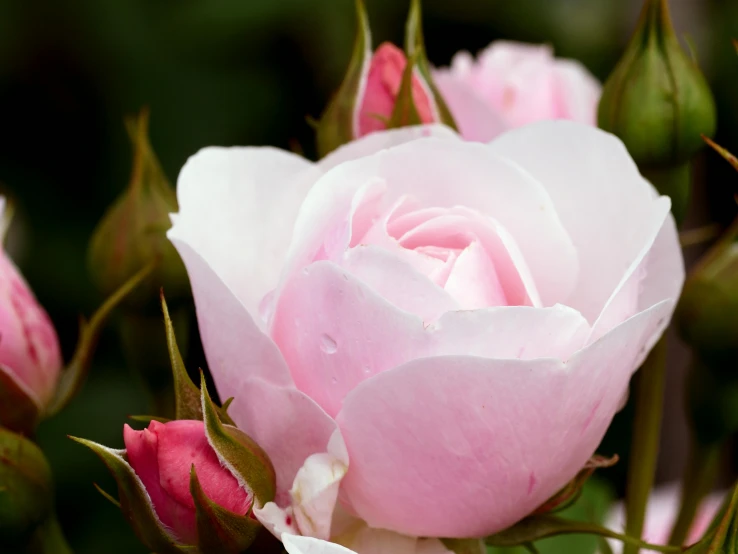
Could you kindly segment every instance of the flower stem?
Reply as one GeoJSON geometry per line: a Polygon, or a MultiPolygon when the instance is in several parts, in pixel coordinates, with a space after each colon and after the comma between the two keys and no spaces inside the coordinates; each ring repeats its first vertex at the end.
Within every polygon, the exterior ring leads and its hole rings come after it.
{"type": "Polygon", "coordinates": [[[73,551],[67,542],[63,534],[55,514],[51,514],[37,529],[27,551],[30,554],[73,554],[73,551]]]}
{"type": "MultiPolygon", "coordinates": [[[[635,388],[636,402],[632,441],[628,469],[625,506],[626,512],[626,535],[639,539],[642,535],[648,498],[653,485],[657,460],[664,394],[666,346],[666,339],[663,335],[646,359],[639,371],[635,388]]],[[[640,548],[632,543],[624,545],[623,554],[637,554],[640,548]]]]}
{"type": "Polygon", "coordinates": [[[682,482],[682,493],[678,515],[669,540],[669,544],[679,546],[683,545],[687,538],[696,513],[702,500],[710,491],[714,483],[721,455],[721,443],[703,444],[693,438],[688,462],[682,482]]]}

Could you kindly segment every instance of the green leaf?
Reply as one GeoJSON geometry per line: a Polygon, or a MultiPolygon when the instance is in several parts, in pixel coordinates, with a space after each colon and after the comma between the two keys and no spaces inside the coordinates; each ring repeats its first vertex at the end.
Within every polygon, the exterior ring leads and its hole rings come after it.
{"type": "Polygon", "coordinates": [[[255,507],[260,508],[274,499],[276,492],[276,478],[273,466],[266,453],[249,437],[235,427],[223,425],[218,417],[216,410],[208,394],[203,374],[201,373],[202,408],[207,437],[223,465],[229,469],[245,489],[253,493],[255,507]]]}
{"type": "Polygon", "coordinates": [[[210,500],[202,489],[193,463],[191,469],[190,490],[194,501],[197,515],[198,546],[201,554],[241,554],[252,544],[261,528],[260,523],[249,514],[241,515],[234,513],[218,505],[210,500]]]}
{"type": "Polygon", "coordinates": [[[145,545],[160,554],[197,554],[197,550],[193,547],[180,544],[167,533],[155,512],[148,495],[141,481],[127,461],[125,450],[115,450],[85,439],[69,437],[73,440],[89,448],[100,457],[111,472],[118,486],[121,510],[136,534],[145,545]]]}
{"type": "Polygon", "coordinates": [[[457,126],[451,112],[433,81],[429,62],[426,55],[422,27],[422,19],[421,0],[412,0],[406,24],[405,49],[408,60],[414,59],[421,77],[424,81],[431,92],[441,122],[455,130],[458,130],[457,126]]]}
{"type": "Polygon", "coordinates": [[[371,46],[371,35],[366,11],[362,0],[356,0],[357,24],[357,32],[352,55],[347,72],[341,85],[334,95],[318,123],[316,136],[318,155],[323,157],[340,146],[355,139],[355,131],[354,126],[355,116],[362,94],[360,89],[364,77],[368,70],[372,55],[371,46]]]}
{"type": "Polygon", "coordinates": [[[88,373],[99,335],[110,314],[153,270],[155,264],[151,263],[140,270],[127,281],[106,300],[92,316],[88,322],[81,318],[79,339],[72,359],[61,376],[57,385],[55,396],[45,411],[44,416],[48,417],[54,415],[63,409],[76,395],[81,389],[88,373]]]}

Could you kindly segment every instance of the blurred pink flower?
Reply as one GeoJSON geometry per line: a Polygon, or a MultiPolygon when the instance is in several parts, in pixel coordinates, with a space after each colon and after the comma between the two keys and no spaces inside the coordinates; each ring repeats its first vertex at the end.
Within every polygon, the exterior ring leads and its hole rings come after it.
{"type": "MultiPolygon", "coordinates": [[[[10,378],[30,398],[38,405],[41,412],[53,396],[62,364],[58,339],[53,325],[45,311],[39,304],[17,268],[0,246],[0,371],[10,378]]],[[[0,219],[2,219],[4,208],[4,199],[0,196],[0,219]]]]}
{"type": "Polygon", "coordinates": [[[165,423],[152,421],[146,430],[138,431],[124,425],[124,439],[128,462],[141,480],[150,498],[160,521],[171,530],[176,538],[186,544],[197,544],[195,505],[190,492],[190,477],[191,465],[195,466],[201,487],[208,498],[220,506],[240,515],[246,514],[251,506],[251,496],[241,487],[233,474],[222,465],[207,439],[203,422],[191,420],[178,420],[165,423]]]}
{"type": "MultiPolygon", "coordinates": [[[[648,501],[644,531],[642,536],[643,540],[652,544],[666,545],[678,513],[680,498],[680,487],[677,482],[654,489],[648,501]]],[[[708,528],[719,509],[724,499],[725,494],[721,492],[712,494],[704,499],[697,513],[687,538],[686,545],[692,544],[698,541],[708,528]]],[[[618,503],[611,511],[607,517],[606,526],[621,533],[624,529],[625,523],[624,507],[622,503],[618,503]]],[[[614,552],[622,552],[622,544],[618,541],[610,541],[614,552]]],[[[642,550],[642,552],[656,552],[649,550],[642,550]]]]}
{"type": "Polygon", "coordinates": [[[467,52],[456,53],[450,68],[441,68],[434,71],[433,78],[455,119],[460,132],[465,139],[483,142],[487,142],[505,130],[541,120],[552,119],[567,119],[596,126],[597,108],[601,92],[601,85],[578,61],[555,58],[550,46],[501,41],[493,43],[474,58],[467,52]]]}
{"type": "Polygon", "coordinates": [[[510,131],[488,145],[463,141],[447,127],[431,125],[376,132],[344,146],[316,164],[275,148],[206,148],[188,160],[178,179],[179,212],[168,235],[182,256],[192,283],[202,341],[221,398],[236,397],[229,411],[240,428],[265,448],[277,472],[277,499],[262,516],[277,534],[291,531],[332,540],[335,505],[371,527],[414,537],[469,537],[489,535],[522,519],[572,479],[594,452],[618,408],[633,373],[667,325],[684,279],[683,260],[668,198],[657,196],[617,138],[588,125],[548,120],[510,131]]]}

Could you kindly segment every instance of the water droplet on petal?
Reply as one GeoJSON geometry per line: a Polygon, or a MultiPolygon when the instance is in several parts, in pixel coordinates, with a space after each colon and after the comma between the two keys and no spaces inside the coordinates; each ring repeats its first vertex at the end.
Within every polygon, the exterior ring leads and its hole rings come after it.
{"type": "Polygon", "coordinates": [[[336,385],[338,383],[338,379],[336,377],[332,377],[331,381],[333,385],[336,385]]]}
{"type": "Polygon", "coordinates": [[[328,354],[332,354],[336,352],[338,348],[336,341],[330,336],[326,334],[322,334],[320,340],[320,347],[322,351],[328,354]]]}

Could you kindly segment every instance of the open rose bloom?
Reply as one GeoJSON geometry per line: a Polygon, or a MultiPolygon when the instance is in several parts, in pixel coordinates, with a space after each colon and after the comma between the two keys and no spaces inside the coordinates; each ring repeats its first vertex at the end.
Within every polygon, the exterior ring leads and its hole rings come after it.
{"type": "Polygon", "coordinates": [[[169,235],[185,262],[192,283],[203,344],[221,398],[236,397],[229,411],[237,424],[266,450],[276,468],[278,497],[257,514],[272,530],[338,541],[359,553],[372,551],[355,545],[366,529],[407,541],[408,548],[393,547],[386,552],[445,552],[438,541],[416,541],[410,537],[481,537],[503,529],[523,518],[567,483],[593,454],[627,390],[629,379],[667,324],[683,281],[683,263],[668,198],[658,196],[615,137],[584,124],[550,120],[511,131],[489,144],[465,142],[444,126],[428,126],[373,133],[340,149],[316,164],[275,148],[206,148],[188,160],[178,179],[179,211],[169,235]]]}
{"type": "Polygon", "coordinates": [[[455,55],[449,68],[441,68],[435,71],[433,77],[451,112],[462,135],[468,140],[489,141],[503,131],[540,120],[565,119],[595,125],[597,120],[597,108],[601,93],[601,84],[579,61],[554,57],[552,48],[547,45],[536,45],[507,41],[496,41],[474,58],[467,52],[460,52],[455,55]]]}

